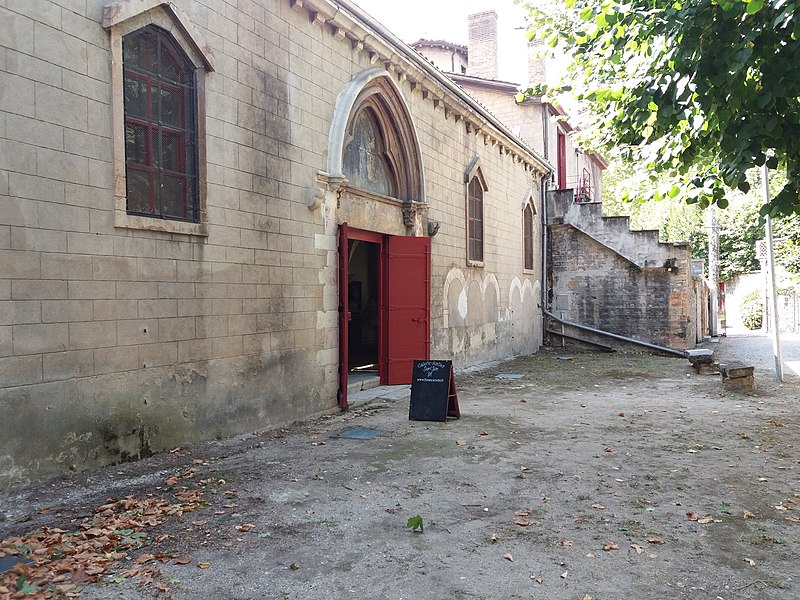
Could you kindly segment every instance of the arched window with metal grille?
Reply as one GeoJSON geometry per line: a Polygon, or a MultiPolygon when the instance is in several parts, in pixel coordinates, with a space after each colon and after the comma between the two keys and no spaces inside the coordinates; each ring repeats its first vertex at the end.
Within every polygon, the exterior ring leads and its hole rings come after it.
{"type": "Polygon", "coordinates": [[[155,25],[149,25],[125,35],[122,39],[126,192],[128,214],[194,222],[199,220],[197,97],[195,66],[169,32],[155,25]]]}
{"type": "Polygon", "coordinates": [[[482,185],[478,176],[474,176],[470,181],[468,187],[468,260],[478,262],[482,262],[484,258],[484,201],[483,203],[484,190],[482,185]]]}

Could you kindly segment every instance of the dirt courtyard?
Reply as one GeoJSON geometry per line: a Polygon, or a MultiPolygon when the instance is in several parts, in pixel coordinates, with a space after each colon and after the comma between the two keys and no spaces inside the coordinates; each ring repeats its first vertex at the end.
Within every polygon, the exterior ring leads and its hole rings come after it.
{"type": "MultiPolygon", "coordinates": [[[[723,391],[719,376],[695,374],[686,360],[635,353],[595,354],[559,349],[456,375],[462,419],[441,423],[408,421],[408,392],[284,429],[180,449],[142,461],[61,479],[30,489],[0,495],[0,553],[29,553],[35,563],[0,576],[0,597],[134,598],[323,600],[342,599],[658,599],[800,599],[800,385],[796,378],[779,386],[768,371],[758,367],[754,395],[723,391]],[[353,426],[378,431],[373,439],[348,439],[338,435],[353,426]],[[421,516],[423,531],[407,527],[409,518],[421,516]]],[[[720,342],[719,354],[734,350],[735,339],[720,342]]]]}

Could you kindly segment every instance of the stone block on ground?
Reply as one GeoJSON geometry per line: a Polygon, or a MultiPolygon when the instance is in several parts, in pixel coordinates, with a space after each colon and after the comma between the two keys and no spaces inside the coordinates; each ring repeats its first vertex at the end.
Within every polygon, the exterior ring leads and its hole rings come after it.
{"type": "Polygon", "coordinates": [[[724,389],[729,390],[752,392],[754,388],[754,367],[737,361],[733,361],[725,364],[720,364],[719,368],[722,379],[724,389]]]}

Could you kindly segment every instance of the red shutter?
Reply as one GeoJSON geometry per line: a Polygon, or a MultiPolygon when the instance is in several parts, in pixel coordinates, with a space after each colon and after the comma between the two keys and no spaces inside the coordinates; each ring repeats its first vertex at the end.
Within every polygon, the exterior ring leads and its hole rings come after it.
{"type": "Polygon", "coordinates": [[[429,237],[419,237],[389,236],[388,241],[388,353],[387,385],[411,384],[413,359],[429,359],[430,337],[430,257],[431,243],[429,237]]]}
{"type": "Polygon", "coordinates": [[[566,189],[567,185],[566,147],[566,138],[565,134],[559,131],[557,135],[557,165],[558,189],[566,189]]]}

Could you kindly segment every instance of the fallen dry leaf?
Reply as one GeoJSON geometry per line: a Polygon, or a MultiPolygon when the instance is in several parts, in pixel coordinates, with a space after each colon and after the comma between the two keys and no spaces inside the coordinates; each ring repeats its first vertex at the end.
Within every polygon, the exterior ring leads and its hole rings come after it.
{"type": "Polygon", "coordinates": [[[489,434],[485,430],[481,430],[478,435],[481,436],[488,436],[489,434]]]}
{"type": "Polygon", "coordinates": [[[177,557],[173,558],[172,562],[175,564],[183,565],[190,564],[192,561],[191,557],[187,556],[179,556],[181,557],[177,557]]]}
{"type": "Polygon", "coordinates": [[[603,451],[607,453],[612,453],[613,451],[613,449],[609,447],[605,447],[603,451]]]}
{"type": "Polygon", "coordinates": [[[515,513],[518,516],[529,516],[531,513],[533,511],[529,508],[525,508],[521,509],[515,513]]]}
{"type": "Polygon", "coordinates": [[[771,419],[769,422],[776,427],[781,427],[785,426],[783,424],[780,420],[776,419],[771,419]]]}
{"type": "Polygon", "coordinates": [[[514,523],[520,526],[526,527],[530,525],[531,521],[528,520],[523,517],[517,517],[514,521],[514,523]]]}
{"type": "Polygon", "coordinates": [[[300,569],[300,565],[297,565],[299,564],[293,562],[293,563],[290,564],[289,567],[292,571],[296,571],[300,569]]]}
{"type": "Polygon", "coordinates": [[[799,523],[800,523],[800,516],[796,515],[791,515],[784,517],[784,519],[790,522],[799,523]]]}
{"type": "Polygon", "coordinates": [[[247,532],[251,531],[254,527],[254,524],[250,523],[243,523],[245,524],[235,526],[235,530],[242,532],[247,532]]]}
{"type": "Polygon", "coordinates": [[[561,546],[566,547],[571,547],[573,546],[573,542],[571,540],[563,539],[559,542],[561,546]]]}
{"type": "Polygon", "coordinates": [[[686,514],[687,520],[692,521],[698,521],[700,517],[697,513],[693,512],[686,512],[686,514]]]}
{"type": "Polygon", "coordinates": [[[207,524],[207,520],[194,520],[196,521],[192,521],[192,525],[197,526],[202,526],[206,524],[207,524]]]}
{"type": "Polygon", "coordinates": [[[511,562],[515,561],[514,560],[513,556],[509,553],[503,555],[503,558],[511,562]]]}
{"type": "Polygon", "coordinates": [[[542,577],[537,577],[533,580],[538,584],[543,584],[543,580],[544,581],[542,577]]]}
{"type": "Polygon", "coordinates": [[[755,518],[755,514],[750,511],[744,508],[742,510],[744,519],[753,518],[755,518]]]}
{"type": "Polygon", "coordinates": [[[605,506],[599,503],[596,503],[592,505],[592,508],[603,510],[606,508],[605,506]]]}
{"type": "Polygon", "coordinates": [[[623,412],[621,412],[619,413],[618,414],[619,417],[624,417],[625,415],[625,413],[623,412]]]}
{"type": "Polygon", "coordinates": [[[749,563],[750,566],[755,566],[755,561],[749,558],[744,558],[743,560],[748,563],[749,563]]]}
{"type": "Polygon", "coordinates": [[[638,554],[642,554],[644,551],[644,547],[640,545],[636,544],[631,544],[631,548],[633,548],[636,552],[638,554]]]}
{"type": "Polygon", "coordinates": [[[524,471],[528,471],[530,469],[524,465],[520,467],[520,470],[524,472],[524,471]]]}
{"type": "Polygon", "coordinates": [[[664,544],[666,543],[663,539],[655,537],[651,537],[646,539],[647,542],[651,544],[664,544]]]}
{"type": "Polygon", "coordinates": [[[212,566],[211,563],[207,562],[199,562],[198,564],[197,562],[197,567],[201,569],[207,569],[211,567],[212,566]]]}
{"type": "Polygon", "coordinates": [[[467,444],[466,440],[458,440],[456,441],[456,445],[462,446],[467,444]]]}
{"type": "Polygon", "coordinates": [[[610,551],[618,549],[620,547],[615,543],[614,543],[610,541],[602,547],[603,551],[610,551]]]}
{"type": "Polygon", "coordinates": [[[593,600],[592,596],[591,596],[587,594],[580,600],[593,600]]]}
{"type": "Polygon", "coordinates": [[[708,524],[713,522],[714,520],[712,516],[708,515],[707,516],[699,519],[696,521],[700,524],[708,524]]]}
{"type": "Polygon", "coordinates": [[[499,539],[497,535],[493,533],[490,538],[490,542],[494,544],[495,543],[497,543],[499,539]]]}

